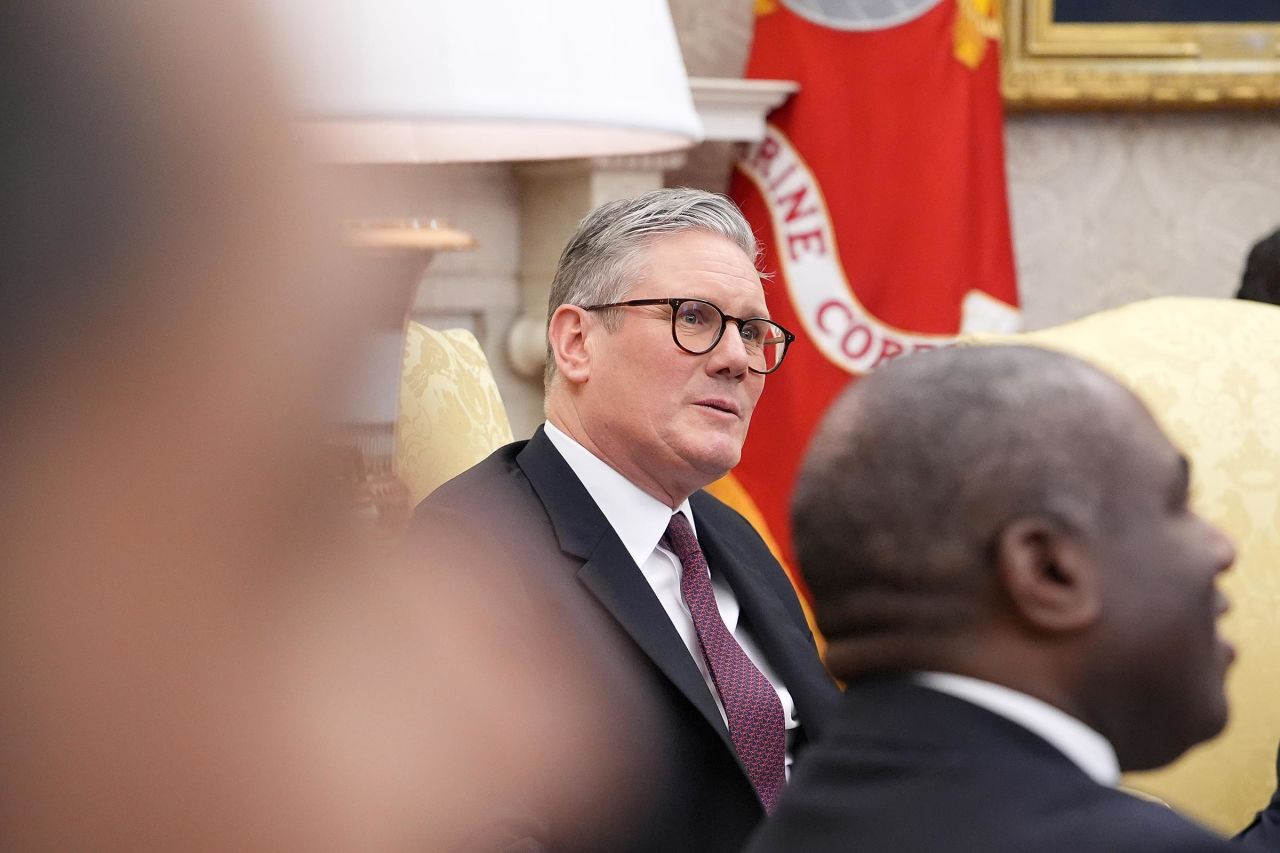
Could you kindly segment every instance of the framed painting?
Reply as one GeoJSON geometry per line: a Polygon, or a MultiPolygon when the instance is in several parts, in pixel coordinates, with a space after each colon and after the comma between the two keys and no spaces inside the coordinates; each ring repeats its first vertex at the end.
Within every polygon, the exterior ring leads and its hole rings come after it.
{"type": "Polygon", "coordinates": [[[1004,0],[1003,94],[1011,108],[1186,107],[1257,106],[1280,104],[1280,0],[1008,0],[1004,0]]]}

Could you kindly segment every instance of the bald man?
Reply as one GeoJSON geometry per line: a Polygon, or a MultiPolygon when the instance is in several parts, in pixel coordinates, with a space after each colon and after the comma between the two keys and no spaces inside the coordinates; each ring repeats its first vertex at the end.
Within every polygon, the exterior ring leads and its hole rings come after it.
{"type": "Polygon", "coordinates": [[[1159,768],[1222,729],[1228,716],[1223,680],[1234,653],[1215,628],[1227,605],[1215,582],[1234,560],[1233,544],[1188,504],[1189,465],[1136,398],[1104,373],[1068,356],[1021,347],[940,350],[894,362],[855,385],[834,406],[810,449],[794,500],[795,539],[801,566],[814,592],[819,625],[829,640],[828,666],[850,685],[836,718],[793,781],[773,817],[748,849],[754,853],[843,850],[970,853],[1116,851],[1208,852],[1232,849],[1225,841],[1171,811],[1116,790],[1121,771],[1159,768]]]}

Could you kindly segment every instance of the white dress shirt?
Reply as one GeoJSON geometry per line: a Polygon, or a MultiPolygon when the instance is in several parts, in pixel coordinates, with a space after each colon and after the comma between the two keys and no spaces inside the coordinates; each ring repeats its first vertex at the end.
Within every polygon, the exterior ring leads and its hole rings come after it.
{"type": "MultiPolygon", "coordinates": [[[[699,645],[692,617],[680,591],[681,564],[675,554],[660,544],[673,513],[671,508],[642,490],[553,424],[545,422],[544,432],[589,493],[645,578],[700,670],[727,726],[727,717],[699,645]]],[[[793,757],[794,730],[799,726],[793,699],[760,651],[750,633],[739,621],[740,609],[735,595],[722,576],[711,573],[713,592],[724,624],[756,666],[772,685],[782,705],[786,729],[785,771],[789,779],[793,757]]],[[[676,510],[684,514],[695,534],[698,530],[687,498],[676,510]]]]}
{"type": "Polygon", "coordinates": [[[1050,743],[1098,783],[1111,788],[1119,784],[1120,770],[1114,749],[1107,739],[1090,727],[1061,710],[1036,698],[1000,685],[952,673],[920,672],[913,679],[921,685],[946,693],[984,708],[1025,728],[1050,743]]]}

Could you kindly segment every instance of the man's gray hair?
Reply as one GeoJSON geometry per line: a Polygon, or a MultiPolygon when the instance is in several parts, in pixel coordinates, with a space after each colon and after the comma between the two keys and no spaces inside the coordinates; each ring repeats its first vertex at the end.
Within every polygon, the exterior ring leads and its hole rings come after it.
{"type": "MultiPolygon", "coordinates": [[[[754,264],[759,256],[759,245],[749,225],[736,205],[724,195],[691,188],[667,188],[648,192],[636,197],[609,202],[591,211],[580,223],[562,253],[553,279],[547,314],[547,323],[561,305],[589,306],[621,301],[643,271],[645,251],[653,240],[668,235],[696,231],[718,235],[733,241],[754,264]]],[[[544,381],[548,387],[555,374],[555,360],[548,341],[544,381]]],[[[602,318],[607,328],[616,329],[618,320],[612,311],[602,318]]]]}

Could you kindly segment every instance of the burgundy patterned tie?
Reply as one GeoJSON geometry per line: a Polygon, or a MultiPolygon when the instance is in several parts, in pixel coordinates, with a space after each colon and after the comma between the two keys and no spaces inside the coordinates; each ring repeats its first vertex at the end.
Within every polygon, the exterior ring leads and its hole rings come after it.
{"type": "Polygon", "coordinates": [[[773,810],[785,782],[785,730],[782,706],[771,684],[753,663],[724,624],[715,599],[707,562],[693,531],[683,514],[675,513],[669,522],[665,540],[682,564],[681,591],[692,616],[700,646],[725,710],[731,740],[767,813],[773,810]]]}

